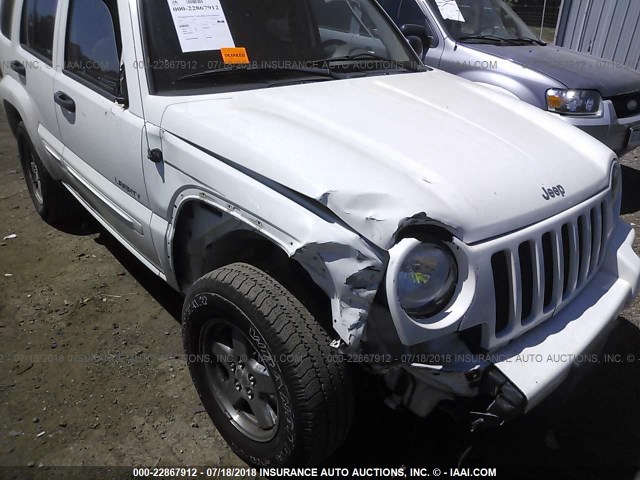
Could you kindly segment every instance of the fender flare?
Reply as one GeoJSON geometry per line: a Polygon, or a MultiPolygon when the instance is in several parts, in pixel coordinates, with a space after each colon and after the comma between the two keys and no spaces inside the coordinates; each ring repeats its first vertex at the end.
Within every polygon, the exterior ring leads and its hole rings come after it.
{"type": "Polygon", "coordinates": [[[322,291],[327,295],[331,302],[332,320],[334,329],[347,346],[356,347],[361,339],[370,307],[381,284],[388,259],[388,253],[374,247],[356,233],[347,228],[312,201],[300,197],[300,203],[289,197],[278,195],[271,197],[279,202],[271,207],[288,213],[284,216],[291,219],[291,224],[284,226],[276,226],[243,210],[240,206],[234,204],[201,187],[190,186],[175,194],[172,202],[173,210],[167,229],[165,247],[171,269],[167,276],[177,284],[175,268],[173,261],[173,247],[177,223],[184,206],[191,202],[198,201],[236,219],[243,225],[242,229],[249,229],[256,232],[285,252],[293,260],[300,264],[322,291]]]}
{"type": "Polygon", "coordinates": [[[24,85],[11,76],[6,75],[0,83],[0,97],[3,101],[3,110],[5,101],[17,110],[25,126],[35,148],[41,160],[54,179],[60,180],[60,166],[52,160],[51,156],[44,147],[38,130],[40,125],[36,108],[24,85]]]}

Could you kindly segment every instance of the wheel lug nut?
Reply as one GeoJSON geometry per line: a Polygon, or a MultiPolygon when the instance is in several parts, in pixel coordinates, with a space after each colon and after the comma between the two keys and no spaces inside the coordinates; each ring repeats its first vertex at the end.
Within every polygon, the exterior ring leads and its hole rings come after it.
{"type": "Polygon", "coordinates": [[[252,386],[255,386],[256,382],[255,377],[253,375],[249,375],[249,377],[248,377],[250,382],[252,386]]]}
{"type": "Polygon", "coordinates": [[[238,380],[235,380],[235,384],[236,390],[240,391],[242,388],[238,380]]]}
{"type": "Polygon", "coordinates": [[[234,363],[232,361],[229,365],[231,371],[234,372],[235,372],[236,368],[234,363]]]}
{"type": "Polygon", "coordinates": [[[253,399],[253,393],[249,388],[247,391],[247,395],[250,400],[253,399]]]}

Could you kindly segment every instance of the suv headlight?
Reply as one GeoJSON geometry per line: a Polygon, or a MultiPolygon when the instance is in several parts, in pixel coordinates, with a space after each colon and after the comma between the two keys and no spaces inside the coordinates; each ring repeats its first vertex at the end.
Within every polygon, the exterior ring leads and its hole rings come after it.
{"type": "Polygon", "coordinates": [[[400,267],[397,278],[397,293],[400,304],[404,311],[412,317],[418,319],[432,316],[443,310],[451,300],[456,289],[458,278],[458,270],[455,258],[450,250],[444,244],[434,243],[421,243],[412,249],[406,256],[400,267]]]}
{"type": "Polygon", "coordinates": [[[597,91],[589,90],[577,90],[549,89],[546,93],[547,109],[552,112],[568,115],[597,115],[601,113],[603,104],[601,95],[597,91]]]}

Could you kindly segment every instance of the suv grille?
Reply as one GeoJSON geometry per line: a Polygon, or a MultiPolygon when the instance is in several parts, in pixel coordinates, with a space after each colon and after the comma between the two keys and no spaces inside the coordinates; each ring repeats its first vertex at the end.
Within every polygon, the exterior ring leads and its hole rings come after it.
{"type": "Polygon", "coordinates": [[[640,91],[622,95],[609,98],[612,102],[618,118],[623,118],[640,115],[640,91]]]}
{"type": "Polygon", "coordinates": [[[537,323],[552,315],[554,311],[570,301],[598,270],[605,254],[607,242],[613,219],[611,214],[609,201],[601,199],[584,209],[574,217],[509,248],[494,253],[491,258],[491,268],[493,273],[496,314],[494,332],[495,338],[510,337],[526,327],[537,323]]]}

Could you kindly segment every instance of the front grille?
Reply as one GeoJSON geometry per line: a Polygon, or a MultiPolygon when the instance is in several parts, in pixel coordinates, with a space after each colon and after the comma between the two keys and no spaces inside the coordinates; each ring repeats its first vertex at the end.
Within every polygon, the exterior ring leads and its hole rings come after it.
{"type": "Polygon", "coordinates": [[[607,199],[602,199],[580,211],[575,217],[508,248],[493,253],[491,260],[494,284],[495,318],[495,339],[512,336],[524,327],[538,323],[571,300],[599,269],[606,250],[608,234],[612,227],[613,219],[607,199]]]}
{"type": "Polygon", "coordinates": [[[640,91],[608,98],[612,101],[617,117],[620,118],[625,118],[637,115],[640,115],[640,91]]]}

